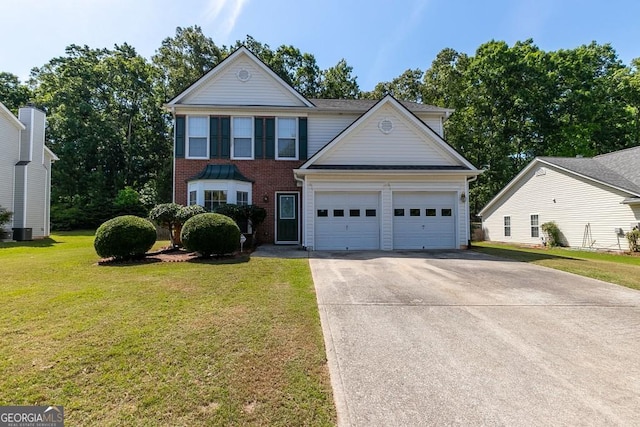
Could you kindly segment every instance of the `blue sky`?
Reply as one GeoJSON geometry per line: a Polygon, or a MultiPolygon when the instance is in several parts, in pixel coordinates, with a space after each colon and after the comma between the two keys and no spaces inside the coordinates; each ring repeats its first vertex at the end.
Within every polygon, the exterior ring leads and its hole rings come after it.
{"type": "Polygon", "coordinates": [[[610,0],[606,2],[587,0],[461,0],[455,1],[429,0],[113,0],[0,0],[0,12],[4,41],[0,45],[0,71],[8,71],[26,80],[32,67],[41,66],[53,58],[64,54],[64,48],[70,44],[87,45],[94,48],[110,47],[127,42],[149,59],[164,38],[175,35],[176,26],[199,25],[218,45],[229,44],[248,35],[275,48],[281,44],[292,45],[314,55],[321,68],[331,67],[344,57],[352,67],[361,89],[370,91],[379,81],[388,81],[410,68],[427,69],[438,52],[447,47],[470,54],[481,44],[490,40],[503,40],[510,44],[530,38],[543,50],[569,49],[594,41],[612,44],[625,64],[640,56],[640,3],[636,0],[610,0]]]}

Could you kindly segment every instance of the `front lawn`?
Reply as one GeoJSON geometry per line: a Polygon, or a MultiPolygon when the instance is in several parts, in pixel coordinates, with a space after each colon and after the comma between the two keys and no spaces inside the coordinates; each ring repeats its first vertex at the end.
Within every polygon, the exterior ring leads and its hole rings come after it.
{"type": "Polygon", "coordinates": [[[67,425],[332,425],[336,421],[315,295],[309,267],[306,259],[253,258],[247,262],[210,264],[195,262],[97,266],[92,233],[65,233],[40,242],[0,243],[0,334],[3,343],[0,349],[0,405],[63,405],[67,425]]]}
{"type": "Polygon", "coordinates": [[[625,286],[634,289],[640,289],[640,256],[621,255],[599,252],[581,251],[563,248],[544,249],[530,248],[491,242],[473,242],[472,249],[487,254],[524,262],[528,262],[593,278],[625,286]]]}

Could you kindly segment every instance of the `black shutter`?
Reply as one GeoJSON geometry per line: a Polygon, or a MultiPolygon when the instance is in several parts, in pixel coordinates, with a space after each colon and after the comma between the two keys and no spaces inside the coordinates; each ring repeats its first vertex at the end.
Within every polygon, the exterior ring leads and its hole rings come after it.
{"type": "Polygon", "coordinates": [[[230,158],[230,137],[231,139],[230,130],[230,117],[220,117],[221,127],[221,153],[220,158],[230,158]]]}
{"type": "Polygon", "coordinates": [[[209,142],[210,146],[210,158],[219,158],[220,136],[220,127],[219,129],[220,117],[210,117],[210,138],[209,142]]]}
{"type": "Polygon", "coordinates": [[[264,118],[255,118],[254,129],[254,159],[260,159],[264,158],[264,118]]]}
{"type": "Polygon", "coordinates": [[[265,120],[266,124],[265,129],[265,147],[266,145],[265,154],[265,158],[270,159],[275,159],[275,118],[266,118],[265,120]]]}
{"type": "Polygon", "coordinates": [[[299,141],[299,160],[306,160],[308,156],[308,142],[307,121],[307,117],[300,117],[298,121],[299,141]]]}
{"type": "Polygon", "coordinates": [[[186,120],[185,116],[175,116],[175,158],[185,158],[185,134],[186,120]]]}

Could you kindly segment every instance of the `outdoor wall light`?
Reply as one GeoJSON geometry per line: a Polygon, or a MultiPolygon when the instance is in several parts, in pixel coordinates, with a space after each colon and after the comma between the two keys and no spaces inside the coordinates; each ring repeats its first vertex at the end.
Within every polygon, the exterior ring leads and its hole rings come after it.
{"type": "Polygon", "coordinates": [[[269,198],[267,194],[264,194],[263,198],[263,202],[265,202],[265,203],[269,201],[269,198]]]}
{"type": "Polygon", "coordinates": [[[463,204],[466,200],[466,193],[462,192],[464,193],[461,193],[460,198],[460,200],[463,204]]]}

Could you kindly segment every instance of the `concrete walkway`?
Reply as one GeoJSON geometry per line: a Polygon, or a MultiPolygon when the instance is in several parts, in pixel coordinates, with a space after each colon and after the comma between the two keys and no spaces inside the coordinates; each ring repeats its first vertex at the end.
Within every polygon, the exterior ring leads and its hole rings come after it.
{"type": "Polygon", "coordinates": [[[341,426],[490,425],[638,425],[640,418],[640,292],[614,285],[532,265],[493,258],[469,250],[434,253],[351,252],[347,253],[313,252],[310,263],[316,288],[332,383],[341,426]]]}

